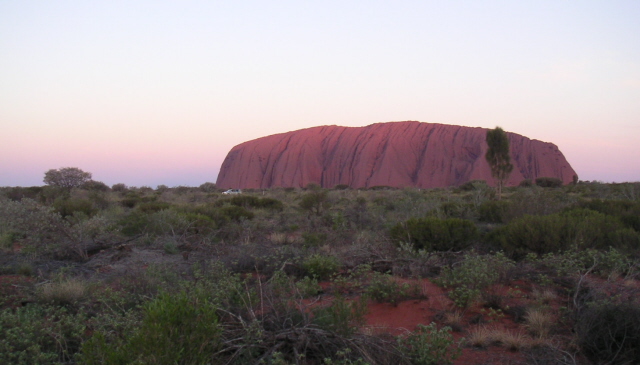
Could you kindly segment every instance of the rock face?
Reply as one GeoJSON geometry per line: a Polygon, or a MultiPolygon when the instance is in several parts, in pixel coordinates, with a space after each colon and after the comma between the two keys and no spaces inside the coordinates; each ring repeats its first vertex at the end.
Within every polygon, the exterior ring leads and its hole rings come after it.
{"type": "MultiPolygon", "coordinates": [[[[409,121],[374,124],[364,127],[321,126],[258,138],[235,146],[228,154],[222,165],[216,184],[222,188],[240,188],[303,187],[310,183],[316,183],[328,189],[342,183],[354,188],[378,186],[430,188],[454,186],[476,179],[486,180],[490,184],[494,183],[489,167],[484,157],[488,147],[485,141],[487,129],[409,121]]],[[[510,143],[511,157],[514,168],[506,185],[516,185],[525,179],[534,179],[538,177],[553,177],[561,179],[565,184],[571,182],[576,174],[555,144],[530,139],[513,133],[507,133],[510,143]]]]}

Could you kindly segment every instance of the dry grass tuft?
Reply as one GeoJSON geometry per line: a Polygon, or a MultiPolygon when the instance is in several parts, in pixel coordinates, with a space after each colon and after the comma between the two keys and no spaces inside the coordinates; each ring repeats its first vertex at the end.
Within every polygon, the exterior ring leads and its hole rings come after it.
{"type": "Polygon", "coordinates": [[[463,327],[463,314],[459,311],[455,311],[451,312],[446,312],[444,315],[443,322],[445,325],[450,327],[453,331],[458,332],[462,331],[463,327]]]}
{"type": "Polygon", "coordinates": [[[276,232],[272,232],[269,236],[270,241],[275,244],[280,245],[286,244],[290,242],[288,242],[288,238],[286,233],[276,232]]]}
{"type": "Polygon", "coordinates": [[[40,299],[46,302],[53,302],[59,304],[72,304],[81,300],[87,295],[88,291],[87,284],[83,281],[76,279],[69,279],[64,281],[45,284],[39,294],[40,299]]]}
{"type": "Polygon", "coordinates": [[[526,312],[525,318],[525,325],[527,329],[531,335],[542,339],[547,338],[551,332],[555,323],[555,318],[552,314],[547,311],[542,310],[538,309],[531,309],[526,312]]]}
{"type": "Polygon", "coordinates": [[[543,290],[534,289],[532,293],[533,298],[537,301],[543,304],[548,304],[558,299],[558,295],[551,289],[547,288],[543,290]]]}
{"type": "Polygon", "coordinates": [[[467,339],[470,345],[476,347],[485,348],[491,345],[495,342],[495,335],[497,330],[494,328],[489,328],[485,326],[475,328],[473,331],[471,331],[467,339]]]}
{"type": "Polygon", "coordinates": [[[544,341],[540,339],[533,339],[520,331],[511,331],[499,328],[482,326],[483,327],[478,327],[471,332],[467,339],[469,344],[475,347],[485,348],[491,345],[501,345],[511,351],[520,351],[522,350],[540,346],[544,341]]]}
{"type": "Polygon", "coordinates": [[[503,345],[503,346],[511,351],[519,351],[523,349],[531,348],[531,338],[525,334],[521,332],[510,332],[504,331],[501,336],[500,341],[503,345]]]}

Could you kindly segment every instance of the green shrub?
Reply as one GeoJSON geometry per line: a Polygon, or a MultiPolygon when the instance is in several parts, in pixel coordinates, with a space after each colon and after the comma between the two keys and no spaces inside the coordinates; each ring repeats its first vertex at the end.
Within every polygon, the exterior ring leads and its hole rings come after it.
{"type": "Polygon", "coordinates": [[[520,187],[530,187],[534,185],[533,181],[530,179],[524,179],[526,180],[522,180],[519,184],[520,187]]]}
{"type": "Polygon", "coordinates": [[[208,217],[213,223],[216,228],[222,227],[227,223],[231,221],[231,217],[225,214],[223,210],[215,204],[207,204],[189,208],[186,212],[208,217]]]}
{"type": "Polygon", "coordinates": [[[69,239],[69,223],[65,220],[51,207],[42,205],[35,201],[30,199],[23,199],[19,202],[12,201],[0,196],[0,233],[8,233],[13,237],[20,237],[21,241],[24,245],[23,252],[30,250],[39,254],[55,252],[59,245],[69,239]]]}
{"type": "Polygon", "coordinates": [[[102,182],[93,180],[89,180],[82,185],[82,189],[87,189],[85,190],[93,191],[106,192],[110,190],[109,186],[102,182]]]}
{"type": "Polygon", "coordinates": [[[575,203],[575,197],[567,193],[562,189],[545,189],[534,185],[533,187],[524,189],[516,189],[509,198],[509,205],[506,213],[505,222],[528,215],[546,215],[558,213],[571,206],[575,203]]]}
{"type": "Polygon", "coordinates": [[[457,218],[464,219],[470,217],[473,209],[474,208],[473,204],[459,201],[453,201],[444,203],[439,207],[443,217],[448,218],[457,218]]]}
{"type": "Polygon", "coordinates": [[[579,206],[619,218],[626,226],[633,229],[638,232],[640,232],[640,201],[614,200],[604,200],[596,199],[591,201],[581,202],[579,206]]]}
{"type": "Polygon", "coordinates": [[[515,258],[521,259],[529,253],[544,254],[564,251],[572,248],[585,249],[589,248],[604,249],[612,247],[624,250],[631,250],[640,245],[640,237],[637,233],[631,232],[616,218],[588,209],[573,209],[568,211],[545,216],[527,216],[511,221],[508,225],[496,229],[487,235],[487,241],[500,247],[515,258]]]}
{"type": "Polygon", "coordinates": [[[445,365],[450,364],[461,355],[461,351],[460,344],[456,344],[451,332],[451,328],[447,327],[438,330],[435,323],[432,323],[427,326],[418,324],[416,330],[408,335],[398,339],[398,343],[401,350],[411,361],[412,364],[421,365],[445,365]]]}
{"type": "Polygon", "coordinates": [[[605,278],[615,277],[617,275],[632,276],[637,274],[637,266],[631,256],[613,248],[607,250],[585,249],[571,249],[558,254],[548,254],[539,259],[533,261],[552,269],[560,276],[573,275],[577,273],[583,273],[590,269],[593,274],[599,275],[605,278]]]}
{"type": "Polygon", "coordinates": [[[212,193],[216,191],[217,189],[217,187],[215,183],[209,182],[205,182],[199,186],[199,189],[203,192],[208,193],[212,193]]]}
{"type": "Polygon", "coordinates": [[[320,285],[318,284],[318,280],[314,278],[308,277],[310,276],[306,276],[299,281],[295,283],[296,288],[298,291],[304,298],[316,296],[322,289],[320,285]]]}
{"type": "Polygon", "coordinates": [[[346,184],[336,184],[333,189],[336,190],[346,190],[350,188],[350,186],[346,184]]]}
{"type": "Polygon", "coordinates": [[[166,254],[171,254],[169,255],[177,254],[179,251],[175,241],[171,239],[169,239],[165,241],[163,245],[163,249],[166,254]]]}
{"type": "Polygon", "coordinates": [[[85,327],[86,317],[81,314],[74,315],[70,313],[63,307],[53,307],[34,305],[30,305],[26,307],[19,307],[14,310],[7,309],[0,312],[0,364],[49,364],[70,363],[85,337],[85,327]]]}
{"type": "Polygon", "coordinates": [[[482,189],[488,186],[485,180],[473,180],[466,182],[459,186],[459,189],[463,191],[471,191],[475,190],[482,189]]]}
{"type": "Polygon", "coordinates": [[[328,195],[328,190],[313,190],[303,195],[299,203],[300,208],[310,213],[314,213],[317,215],[321,215],[322,211],[327,207],[328,203],[327,199],[328,195]]]}
{"type": "Polygon", "coordinates": [[[163,293],[144,307],[144,318],[140,328],[130,337],[126,339],[121,343],[110,344],[106,342],[104,335],[98,334],[85,343],[82,348],[81,361],[87,365],[108,363],[115,364],[128,364],[132,363],[147,364],[211,364],[214,355],[220,347],[220,341],[221,330],[216,312],[217,307],[202,294],[181,292],[176,294],[163,293]]]}
{"type": "Polygon", "coordinates": [[[233,221],[239,221],[245,219],[250,220],[254,218],[254,213],[242,207],[236,206],[225,206],[219,209],[222,215],[233,221]]]}
{"type": "Polygon", "coordinates": [[[59,213],[63,218],[74,215],[76,213],[82,213],[87,216],[91,216],[98,210],[93,207],[92,201],[88,200],[75,198],[63,199],[58,198],[53,204],[55,211],[59,213]]]}
{"type": "Polygon", "coordinates": [[[510,269],[516,265],[501,253],[493,255],[485,255],[479,256],[472,252],[465,255],[463,260],[453,267],[447,267],[442,270],[441,274],[434,282],[446,288],[452,288],[448,294],[457,306],[464,308],[468,307],[478,299],[484,289],[501,280],[507,280],[510,269]]]}
{"type": "Polygon", "coordinates": [[[563,185],[563,181],[557,178],[551,177],[540,177],[535,179],[535,184],[538,186],[545,188],[555,188],[560,187],[563,185]]]}
{"type": "Polygon", "coordinates": [[[19,275],[28,276],[33,276],[35,273],[35,268],[32,264],[27,262],[23,262],[18,265],[16,269],[16,273],[19,275]]]}
{"type": "Polygon", "coordinates": [[[504,223],[505,219],[510,203],[504,200],[496,201],[498,200],[488,200],[479,205],[477,209],[478,219],[479,221],[489,223],[504,223]]]}
{"type": "Polygon", "coordinates": [[[325,233],[317,233],[305,232],[301,234],[305,244],[305,245],[313,247],[318,246],[324,243],[327,239],[327,234],[325,233]]]}
{"type": "Polygon", "coordinates": [[[128,191],[130,189],[123,183],[119,183],[112,185],[111,189],[113,190],[111,191],[123,193],[128,191]]]}
{"type": "Polygon", "coordinates": [[[165,202],[151,201],[145,201],[147,202],[142,202],[138,203],[136,209],[141,212],[146,213],[153,213],[158,212],[162,210],[169,209],[171,206],[171,204],[165,202]]]}
{"type": "Polygon", "coordinates": [[[276,211],[281,211],[284,209],[284,205],[281,200],[270,198],[261,198],[258,202],[258,208],[261,208],[276,211]]]}
{"type": "Polygon", "coordinates": [[[180,236],[187,232],[189,225],[189,223],[184,215],[172,209],[167,209],[148,214],[148,223],[145,232],[148,233],[159,236],[165,235],[180,236]]]}
{"type": "Polygon", "coordinates": [[[394,279],[391,275],[374,272],[365,293],[367,297],[378,302],[387,302],[396,305],[400,302],[407,299],[419,297],[421,294],[418,286],[407,283],[400,283],[394,279]]]}
{"type": "Polygon", "coordinates": [[[216,202],[220,207],[226,203],[229,203],[236,206],[248,208],[250,207],[254,207],[258,205],[259,198],[252,195],[243,194],[241,195],[236,195],[230,198],[226,199],[221,199],[216,202]]]}
{"type": "Polygon", "coordinates": [[[327,256],[319,254],[313,254],[304,260],[302,265],[305,272],[309,274],[310,276],[319,280],[327,280],[332,275],[338,272],[341,266],[341,265],[337,258],[333,256],[327,256]]]}
{"type": "Polygon", "coordinates": [[[390,232],[391,237],[397,242],[408,242],[413,244],[416,249],[423,249],[427,251],[445,251],[452,250],[457,251],[469,247],[478,236],[478,231],[475,225],[470,221],[456,218],[442,219],[431,217],[424,218],[412,218],[403,223],[400,223],[393,227],[390,232]]]}
{"type": "Polygon", "coordinates": [[[367,302],[363,299],[349,301],[338,295],[333,300],[330,306],[322,307],[317,307],[313,309],[313,323],[326,330],[336,333],[341,336],[348,337],[352,336],[365,322],[365,315],[367,311],[367,302]]]}
{"type": "Polygon", "coordinates": [[[2,193],[9,199],[15,201],[19,201],[25,198],[29,199],[38,200],[40,196],[45,188],[43,187],[39,187],[33,186],[35,187],[10,187],[2,188],[2,193]]]}
{"type": "Polygon", "coordinates": [[[215,206],[221,207],[227,204],[239,207],[248,208],[259,208],[277,211],[281,211],[285,208],[281,200],[265,197],[266,198],[261,198],[251,195],[242,194],[244,195],[237,195],[230,198],[225,199],[221,199],[215,202],[215,206]]]}
{"type": "Polygon", "coordinates": [[[122,192],[126,194],[124,197],[120,202],[120,204],[124,207],[129,208],[133,208],[138,204],[143,201],[143,198],[137,193],[136,192],[127,190],[122,192]]]}
{"type": "Polygon", "coordinates": [[[506,226],[498,228],[489,233],[487,239],[515,258],[523,258],[526,254],[531,252],[541,254],[560,251],[568,246],[563,240],[562,231],[564,225],[562,221],[553,216],[525,216],[511,222],[506,226]]]}
{"type": "Polygon", "coordinates": [[[13,231],[3,232],[0,230],[0,251],[11,251],[13,248],[13,244],[19,239],[21,235],[16,232],[13,231]]]}
{"type": "Polygon", "coordinates": [[[189,227],[189,231],[196,234],[204,234],[208,233],[212,230],[218,227],[213,219],[206,215],[195,213],[184,213],[183,215],[187,221],[189,227]]]}
{"type": "Polygon", "coordinates": [[[149,215],[138,211],[133,211],[119,219],[118,225],[121,227],[121,233],[127,236],[135,236],[141,234],[145,232],[150,221],[149,215]]]}

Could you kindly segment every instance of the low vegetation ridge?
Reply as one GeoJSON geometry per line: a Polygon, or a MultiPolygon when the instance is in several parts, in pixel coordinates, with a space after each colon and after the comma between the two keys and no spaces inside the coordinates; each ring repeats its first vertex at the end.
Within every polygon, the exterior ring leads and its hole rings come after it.
{"type": "Polygon", "coordinates": [[[640,364],[640,183],[607,184],[587,181],[565,186],[558,179],[540,178],[517,187],[504,187],[499,201],[494,188],[481,181],[472,181],[457,187],[434,189],[376,187],[356,190],[344,185],[328,189],[312,184],[302,188],[245,189],[238,195],[227,195],[212,182],[196,187],[128,187],[123,184],[107,186],[78,169],[47,171],[47,187],[0,187],[0,364],[535,364],[640,364]],[[60,180],[60,174],[77,179],[60,180]]]}

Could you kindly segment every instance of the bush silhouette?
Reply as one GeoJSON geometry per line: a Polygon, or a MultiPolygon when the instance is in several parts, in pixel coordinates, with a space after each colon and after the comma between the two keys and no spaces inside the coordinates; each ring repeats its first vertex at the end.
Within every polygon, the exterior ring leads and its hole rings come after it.
{"type": "Polygon", "coordinates": [[[640,364],[640,303],[610,304],[594,304],[579,312],[576,323],[576,331],[579,343],[585,356],[594,363],[603,364],[640,364]]]}
{"type": "Polygon", "coordinates": [[[411,242],[416,249],[423,249],[429,251],[438,251],[459,250],[470,246],[478,236],[478,231],[475,225],[471,221],[457,218],[441,219],[434,217],[428,217],[424,218],[412,218],[403,223],[398,224],[392,228],[390,234],[392,238],[398,242],[411,242]]]}
{"type": "Polygon", "coordinates": [[[538,186],[545,188],[552,188],[561,187],[563,184],[562,180],[558,179],[559,178],[547,177],[540,177],[535,179],[535,184],[538,186]]]}
{"type": "Polygon", "coordinates": [[[583,249],[590,248],[605,249],[611,246],[623,250],[632,249],[640,243],[640,236],[630,232],[617,218],[591,210],[578,208],[559,213],[543,216],[526,215],[511,222],[507,225],[496,229],[488,234],[487,241],[500,247],[515,258],[522,258],[528,253],[544,254],[559,252],[572,248],[583,249]]]}

